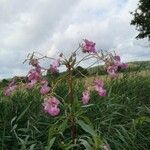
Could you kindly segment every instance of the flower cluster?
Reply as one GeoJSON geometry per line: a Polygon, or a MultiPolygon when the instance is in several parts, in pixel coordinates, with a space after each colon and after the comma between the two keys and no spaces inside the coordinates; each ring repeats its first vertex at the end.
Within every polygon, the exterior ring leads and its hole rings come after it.
{"type": "MultiPolygon", "coordinates": [[[[43,104],[44,110],[44,111],[52,116],[57,116],[60,112],[60,108],[58,107],[60,103],[60,101],[55,97],[53,97],[54,93],[52,92],[54,91],[51,86],[50,87],[48,81],[44,79],[42,75],[44,71],[48,71],[52,74],[58,73],[60,65],[64,64],[66,66],[68,73],[67,75],[68,79],[69,77],[68,82],[72,82],[69,76],[69,75],[73,74],[68,71],[72,71],[76,66],[78,66],[79,62],[86,60],[89,56],[100,60],[104,61],[106,65],[107,71],[110,76],[114,78],[118,76],[118,71],[121,67],[121,69],[125,69],[129,66],[125,63],[121,62],[120,56],[117,55],[113,56],[113,55],[109,53],[105,55],[102,53],[97,52],[95,47],[96,45],[95,43],[89,40],[85,39],[84,39],[82,44],[78,47],[86,54],[87,53],[89,54],[85,57],[80,60],[82,61],[77,62],[76,56],[78,48],[74,53],[73,52],[70,58],[68,59],[61,53],[58,59],[48,57],[53,60],[53,61],[48,69],[42,68],[38,60],[45,58],[49,58],[47,57],[45,56],[41,58],[35,57],[33,52],[31,57],[26,60],[29,60],[29,64],[33,67],[29,72],[27,76],[28,83],[27,81],[26,88],[28,89],[32,89],[36,84],[39,88],[40,92],[44,99],[45,95],[47,96],[46,97],[50,96],[51,98],[46,98],[43,104]]],[[[94,82],[94,89],[98,92],[99,96],[104,97],[107,95],[106,89],[104,87],[104,83],[101,79],[96,79],[94,82]]],[[[82,100],[81,100],[84,105],[87,105],[90,101],[90,92],[89,87],[86,87],[87,90],[83,91],[82,94],[82,100]]],[[[17,88],[16,84],[13,82],[11,82],[4,92],[5,95],[8,96],[17,88]]],[[[73,88],[68,87],[71,89],[73,88]]],[[[70,85],[72,84],[67,84],[70,85]]]]}
{"type": "Polygon", "coordinates": [[[51,73],[55,73],[59,72],[58,68],[60,65],[60,59],[58,59],[54,60],[54,61],[50,66],[50,71],[51,73]]]}
{"type": "MultiPolygon", "coordinates": [[[[44,69],[46,71],[50,71],[51,73],[55,73],[59,72],[58,68],[60,65],[60,59],[55,59],[51,65],[50,64],[50,68],[46,69],[42,68],[39,63],[38,60],[38,59],[31,58],[29,64],[33,66],[34,68],[30,70],[27,76],[28,77],[28,81],[29,81],[26,86],[28,89],[32,89],[37,82],[40,87],[40,93],[44,96],[46,94],[47,94],[51,91],[51,87],[49,85],[48,81],[44,79],[43,80],[42,71],[44,69]]],[[[44,111],[52,116],[56,116],[60,113],[60,109],[58,107],[59,103],[60,103],[58,99],[54,97],[53,97],[49,99],[46,98],[46,99],[43,104],[44,108],[44,111]]]]}
{"type": "MultiPolygon", "coordinates": [[[[95,90],[98,92],[99,96],[105,97],[106,95],[106,90],[104,88],[104,82],[102,80],[96,79],[94,82],[95,90]]],[[[85,90],[84,92],[83,90],[82,97],[82,103],[85,105],[89,103],[90,99],[90,94],[89,90],[85,90]]]]}
{"type": "Polygon", "coordinates": [[[102,80],[96,79],[95,82],[95,89],[98,93],[100,96],[105,97],[106,95],[106,90],[104,88],[104,82],[102,80]]]}
{"type": "Polygon", "coordinates": [[[42,80],[41,83],[42,85],[40,91],[41,94],[47,94],[50,90],[51,89],[48,85],[48,81],[46,80],[42,80]]]}
{"type": "Polygon", "coordinates": [[[91,53],[96,53],[96,50],[95,45],[97,45],[93,42],[86,39],[84,41],[84,45],[83,43],[82,48],[83,52],[89,52],[87,53],[93,52],[91,53]]]}
{"type": "Polygon", "coordinates": [[[33,88],[33,87],[42,77],[41,69],[42,69],[40,65],[39,64],[38,60],[36,59],[30,59],[30,60],[29,64],[33,66],[34,68],[35,69],[31,69],[28,74],[28,76],[27,74],[28,80],[30,82],[28,82],[26,87],[29,89],[33,88]]]}
{"type": "Polygon", "coordinates": [[[39,64],[38,60],[36,59],[34,59],[32,58],[29,63],[31,65],[35,68],[33,69],[31,69],[28,74],[28,81],[29,81],[26,86],[28,89],[32,89],[36,83],[39,83],[40,85],[40,92],[41,94],[45,94],[49,93],[51,88],[48,86],[48,81],[44,79],[42,79],[42,68],[39,64]]]}
{"type": "Polygon", "coordinates": [[[43,102],[44,110],[44,111],[52,116],[57,116],[60,112],[60,108],[59,110],[58,106],[60,103],[60,101],[55,97],[53,97],[49,99],[45,99],[44,104],[43,102]]]}
{"type": "Polygon", "coordinates": [[[116,55],[112,57],[111,56],[111,61],[109,62],[109,66],[107,67],[107,71],[109,75],[113,78],[117,77],[118,75],[118,70],[121,69],[127,69],[128,68],[128,64],[121,62],[120,56],[116,55]]]}
{"type": "Polygon", "coordinates": [[[88,104],[90,99],[90,94],[88,90],[85,90],[82,94],[82,103],[84,104],[88,104]]]}

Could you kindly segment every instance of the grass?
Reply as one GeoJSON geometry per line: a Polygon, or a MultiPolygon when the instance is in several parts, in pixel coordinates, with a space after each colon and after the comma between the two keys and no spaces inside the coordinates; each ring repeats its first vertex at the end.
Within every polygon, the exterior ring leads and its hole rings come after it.
{"type": "MultiPolygon", "coordinates": [[[[95,104],[90,107],[84,108],[84,111],[92,122],[95,129],[99,134],[110,146],[112,150],[150,150],[150,92],[150,70],[141,70],[143,71],[129,72],[120,74],[119,80],[111,80],[105,75],[101,77],[106,81],[105,89],[106,88],[108,92],[108,96],[104,98],[103,97],[99,97],[97,93],[93,92],[91,96],[91,103],[95,104]]],[[[43,150],[46,148],[47,144],[49,129],[58,118],[54,118],[50,117],[43,112],[41,103],[43,101],[37,89],[33,89],[32,91],[21,90],[15,93],[10,97],[4,97],[1,89],[0,93],[0,150],[43,150]]],[[[89,84],[93,81],[93,76],[82,80],[76,79],[75,90],[77,93],[77,97],[80,101],[83,88],[84,90],[84,82],[86,82],[85,84],[89,84]]],[[[67,129],[63,135],[60,133],[52,149],[55,150],[59,150],[63,143],[69,144],[69,129],[67,129]]],[[[66,87],[66,83],[62,82],[56,90],[56,92],[61,97],[65,99],[68,91],[66,87]]],[[[84,131],[78,127],[79,137],[86,135],[84,131]]],[[[79,149],[83,150],[82,145],[79,149]]]]}

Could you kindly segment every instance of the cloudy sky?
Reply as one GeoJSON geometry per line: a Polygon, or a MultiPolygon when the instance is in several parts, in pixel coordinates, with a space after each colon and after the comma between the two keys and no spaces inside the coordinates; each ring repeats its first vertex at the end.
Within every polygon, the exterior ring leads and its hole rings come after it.
{"type": "Polygon", "coordinates": [[[135,37],[137,33],[134,26],[130,26],[130,22],[132,18],[129,12],[134,10],[137,6],[138,0],[24,0],[0,0],[0,63],[1,67],[0,72],[0,78],[6,78],[11,77],[15,75],[23,75],[27,73],[28,66],[23,64],[22,63],[26,57],[28,53],[33,51],[37,51],[45,55],[54,56],[61,51],[65,53],[69,52],[74,49],[78,46],[78,42],[85,38],[95,41],[97,48],[102,49],[109,50],[116,50],[119,55],[121,55],[124,61],[145,60],[150,60],[150,52],[147,46],[148,44],[147,40],[136,40],[135,37]]]}

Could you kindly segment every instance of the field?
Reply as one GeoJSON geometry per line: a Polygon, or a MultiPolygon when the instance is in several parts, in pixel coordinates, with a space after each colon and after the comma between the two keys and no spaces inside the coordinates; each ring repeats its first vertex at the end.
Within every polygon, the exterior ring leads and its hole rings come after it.
{"type": "MultiPolygon", "coordinates": [[[[104,74],[101,76],[106,82],[105,88],[107,89],[107,97],[99,97],[96,92],[93,92],[91,98],[91,106],[83,108],[85,113],[89,118],[84,117],[84,120],[90,124],[97,132],[101,138],[107,142],[112,150],[150,150],[150,73],[149,62],[135,62],[131,68],[125,72],[121,72],[117,80],[111,80],[108,76],[104,74]]],[[[67,150],[71,149],[70,134],[69,126],[64,123],[61,130],[57,128],[54,123],[59,119],[57,118],[52,118],[44,113],[41,104],[43,100],[37,89],[32,89],[31,91],[23,90],[17,91],[10,97],[3,97],[3,89],[1,86],[0,93],[0,150],[43,150],[48,147],[50,134],[55,135],[56,139],[51,149],[53,150],[62,149],[67,150]],[[61,131],[56,133],[56,129],[61,131]]],[[[82,92],[84,88],[84,84],[89,84],[93,81],[94,67],[90,72],[88,78],[77,78],[74,84],[77,97],[76,99],[81,100],[82,92]]],[[[85,149],[84,147],[89,145],[88,141],[91,136],[90,131],[77,126],[79,143],[78,148],[80,150],[85,149]]],[[[61,82],[61,84],[57,87],[56,92],[60,97],[65,99],[68,91],[66,86],[66,82],[61,82]]],[[[86,148],[87,150],[91,150],[90,148],[86,148]]]]}

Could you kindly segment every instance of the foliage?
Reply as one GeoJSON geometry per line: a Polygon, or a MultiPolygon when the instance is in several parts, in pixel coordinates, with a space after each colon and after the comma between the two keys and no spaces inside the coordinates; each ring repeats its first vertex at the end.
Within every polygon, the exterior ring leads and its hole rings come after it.
{"type": "MultiPolygon", "coordinates": [[[[93,142],[93,132],[97,131],[97,135],[104,138],[101,140],[106,140],[109,144],[112,150],[120,149],[135,150],[148,150],[150,147],[149,140],[150,142],[150,98],[149,94],[150,88],[150,80],[149,76],[144,76],[144,77],[133,74],[132,77],[129,73],[125,73],[123,77],[119,80],[112,81],[108,80],[107,87],[109,91],[108,97],[103,98],[98,96],[95,91],[91,96],[91,106],[84,106],[84,112],[88,115],[89,119],[84,116],[79,116],[84,120],[79,122],[78,130],[79,134],[79,143],[78,148],[82,150],[88,147],[92,147],[93,142]],[[87,128],[93,128],[96,130],[90,129],[87,128]],[[85,130],[87,134],[83,131],[85,130]],[[84,125],[87,124],[88,126],[84,125]]],[[[47,144],[48,132],[50,135],[55,134],[54,129],[58,130],[56,125],[53,123],[59,118],[52,118],[44,114],[41,106],[41,102],[40,95],[37,89],[32,89],[32,91],[24,90],[18,91],[13,94],[10,98],[4,97],[2,91],[0,93],[0,139],[0,149],[5,150],[10,149],[14,150],[27,149],[42,150],[46,149],[47,144]],[[54,124],[54,126],[51,125],[51,131],[49,128],[50,124],[54,124]]],[[[53,138],[51,138],[49,146],[55,141],[51,149],[63,149],[65,150],[70,149],[75,145],[71,145],[71,141],[69,133],[69,129],[65,122],[60,120],[57,125],[61,124],[58,135],[53,138]]],[[[64,84],[61,83],[57,88],[55,93],[59,93],[61,97],[66,97],[67,91],[64,81],[64,84]]],[[[80,99],[81,92],[84,88],[82,83],[77,80],[75,88],[77,95],[78,99],[80,99]]]]}
{"type": "Polygon", "coordinates": [[[136,38],[140,39],[147,38],[150,40],[150,1],[148,0],[140,0],[138,6],[138,7],[134,12],[130,13],[133,14],[134,17],[132,21],[131,20],[131,25],[135,25],[137,30],[139,31],[139,33],[136,38]]]}
{"type": "MultiPolygon", "coordinates": [[[[117,148],[122,149],[124,146],[126,149],[130,148],[129,143],[133,148],[137,148],[132,141],[133,136],[130,137],[130,129],[128,125],[132,126],[130,118],[127,117],[128,124],[121,118],[119,118],[127,115],[123,108],[126,108],[127,112],[134,111],[134,108],[131,109],[127,107],[126,103],[120,103],[122,99],[129,100],[131,99],[136,101],[136,104],[139,104],[136,96],[132,97],[133,93],[129,93],[125,94],[126,89],[116,94],[124,84],[128,83],[130,76],[124,74],[125,78],[119,75],[119,72],[128,68],[128,64],[122,62],[120,57],[113,52],[113,53],[96,49],[94,42],[85,39],[74,52],[72,52],[70,56],[65,56],[61,53],[58,59],[53,58],[34,52],[28,55],[26,60],[32,67],[25,78],[14,77],[1,94],[1,98],[0,102],[2,110],[0,116],[0,120],[2,124],[2,130],[0,130],[2,134],[1,139],[2,149],[10,149],[10,147],[23,150],[32,149],[43,149],[47,150],[54,149],[75,150],[79,149],[100,150],[109,150],[112,148],[117,148]],[[93,58],[93,65],[98,61],[103,61],[105,64],[104,68],[110,76],[110,80],[104,82],[96,72],[92,82],[87,84],[88,80],[88,71],[78,65],[82,62],[90,59],[93,58]],[[108,129],[118,134],[117,140],[120,139],[123,145],[113,145],[113,144],[103,131],[108,129]],[[45,58],[52,60],[49,68],[42,67],[40,60],[45,60],[45,58]],[[64,74],[59,75],[59,67],[61,66],[65,67],[66,71],[64,74]],[[103,128],[103,121],[105,121],[104,115],[107,119],[105,128],[103,128]],[[78,58],[80,52],[85,54],[78,58]],[[7,112],[11,110],[11,115],[7,112]],[[82,76],[84,78],[76,79],[82,76]],[[104,110],[102,115],[100,112],[104,110]],[[123,126],[119,124],[123,122],[123,126]],[[116,91],[118,87],[119,84],[119,89],[116,91]]],[[[142,119],[143,122],[143,118],[149,121],[149,117],[143,114],[142,119]]],[[[131,86],[132,90],[136,89],[141,97],[139,89],[137,89],[131,86]]],[[[133,118],[137,115],[131,117],[132,119],[140,120],[139,118],[133,118]]],[[[148,96],[146,92],[144,96],[148,96]]],[[[147,104],[143,103],[147,108],[147,104]]]]}

